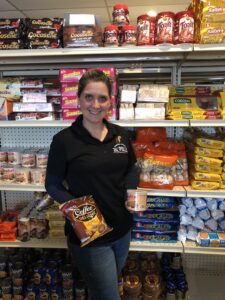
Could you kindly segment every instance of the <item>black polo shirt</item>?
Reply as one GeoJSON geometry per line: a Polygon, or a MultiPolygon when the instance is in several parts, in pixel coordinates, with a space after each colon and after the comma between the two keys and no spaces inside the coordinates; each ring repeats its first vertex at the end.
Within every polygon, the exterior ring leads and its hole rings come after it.
{"type": "MultiPolygon", "coordinates": [[[[47,174],[58,176],[65,179],[68,185],[69,191],[73,198],[90,194],[94,197],[108,225],[113,227],[113,231],[98,239],[89,244],[91,246],[105,244],[113,241],[121,237],[128,232],[132,225],[132,215],[125,209],[126,190],[125,186],[126,174],[136,161],[134,153],[132,149],[129,136],[126,130],[116,125],[104,121],[108,129],[108,133],[103,141],[100,141],[91,136],[89,132],[84,128],[82,122],[83,118],[81,115],[70,127],[63,130],[54,136],[50,149],[47,170],[47,174]]],[[[66,226],[66,234],[69,236],[70,242],[77,243],[79,242],[74,233],[72,226],[67,221],[66,226]]],[[[55,199],[60,202],[60,199],[55,199]]]]}

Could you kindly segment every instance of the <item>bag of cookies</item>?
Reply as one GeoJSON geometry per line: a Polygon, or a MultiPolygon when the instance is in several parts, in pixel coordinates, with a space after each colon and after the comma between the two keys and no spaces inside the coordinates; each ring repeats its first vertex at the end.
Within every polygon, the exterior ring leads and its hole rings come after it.
{"type": "Polygon", "coordinates": [[[59,207],[64,216],[70,221],[76,235],[80,239],[81,243],[81,247],[85,246],[85,245],[113,230],[113,228],[109,227],[106,223],[104,218],[99,209],[92,195],[88,195],[82,197],[76,198],[64,203],[59,207]]]}

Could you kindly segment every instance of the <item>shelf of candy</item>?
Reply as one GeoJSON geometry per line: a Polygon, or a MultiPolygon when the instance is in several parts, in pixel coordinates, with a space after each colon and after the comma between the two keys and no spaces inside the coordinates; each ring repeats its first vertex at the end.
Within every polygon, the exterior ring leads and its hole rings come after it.
{"type": "Polygon", "coordinates": [[[180,255],[171,253],[163,254],[161,259],[158,258],[155,252],[150,253],[144,252],[140,253],[136,252],[130,252],[124,268],[122,272],[123,276],[123,293],[122,300],[134,300],[141,299],[145,300],[150,299],[169,299],[185,299],[188,290],[188,286],[182,264],[180,255]]]}
{"type": "Polygon", "coordinates": [[[191,8],[194,14],[195,20],[195,43],[206,44],[211,44],[224,43],[224,39],[225,17],[225,6],[224,1],[220,0],[215,0],[207,1],[197,0],[192,2],[191,8]]]}
{"type": "Polygon", "coordinates": [[[189,184],[188,175],[188,167],[184,143],[167,139],[166,131],[165,128],[137,128],[136,133],[136,138],[133,144],[134,149],[137,159],[137,165],[140,171],[140,175],[138,187],[148,189],[157,189],[172,190],[176,186],[184,186],[189,184]]]}
{"type": "Polygon", "coordinates": [[[24,37],[23,39],[25,24],[24,19],[17,18],[13,18],[11,19],[0,19],[0,50],[9,50],[20,49],[24,48],[24,37]]]}
{"type": "Polygon", "coordinates": [[[0,166],[1,170],[0,175],[0,186],[11,185],[9,184],[18,185],[37,185],[42,186],[44,185],[46,169],[48,157],[48,149],[39,149],[31,148],[27,149],[17,148],[0,148],[0,166]]]}
{"type": "Polygon", "coordinates": [[[0,221],[0,242],[15,242],[19,241],[24,242],[33,242],[33,247],[35,247],[35,239],[41,240],[46,239],[58,239],[56,240],[65,239],[64,228],[65,223],[65,219],[62,215],[54,201],[48,194],[40,192],[34,192],[34,199],[32,200],[21,209],[16,209],[13,211],[8,210],[8,211],[2,213],[0,221]]]}
{"type": "Polygon", "coordinates": [[[58,118],[58,115],[61,109],[61,95],[59,87],[59,81],[56,79],[28,79],[18,78],[5,78],[0,80],[1,109],[0,112],[0,120],[14,120],[18,121],[31,120],[54,120],[58,118]]]}
{"type": "Polygon", "coordinates": [[[189,169],[190,176],[191,182],[191,188],[199,190],[215,190],[224,188],[224,181],[225,175],[224,171],[225,145],[225,138],[224,134],[219,132],[215,135],[209,135],[198,129],[194,128],[195,129],[187,129],[184,134],[185,139],[188,151],[189,169]]]}
{"type": "Polygon", "coordinates": [[[165,120],[165,106],[168,101],[169,97],[169,90],[166,85],[148,84],[133,85],[129,85],[123,84],[123,85],[120,91],[120,96],[119,119],[122,120],[165,120]]]}
{"type": "MultiPolygon", "coordinates": [[[[214,198],[181,198],[181,205],[179,206],[180,214],[180,222],[181,226],[178,232],[178,239],[184,243],[184,250],[186,254],[190,251],[197,253],[198,249],[193,250],[187,242],[189,240],[196,242],[203,247],[225,247],[225,224],[224,222],[225,218],[224,214],[225,208],[225,198],[218,199],[214,198]]],[[[223,252],[219,250],[218,252],[223,252]]]]}
{"type": "Polygon", "coordinates": [[[223,119],[223,113],[225,105],[223,98],[223,94],[222,89],[218,87],[200,86],[182,86],[178,87],[170,87],[170,93],[169,102],[167,108],[167,119],[176,120],[212,120],[223,119]]]}
{"type": "MultiPolygon", "coordinates": [[[[78,82],[81,77],[86,71],[86,69],[61,69],[59,74],[61,86],[62,104],[62,119],[66,121],[72,121],[76,119],[81,113],[79,108],[77,92],[78,92],[78,82]]],[[[116,97],[117,91],[116,72],[116,68],[96,68],[103,71],[110,78],[112,86],[112,108],[108,116],[109,120],[116,120],[116,97]]]]}
{"type": "Polygon", "coordinates": [[[63,23],[63,19],[61,18],[42,18],[38,19],[26,19],[25,24],[26,28],[25,37],[26,48],[31,49],[40,49],[57,48],[61,48],[62,46],[63,23]]]}
{"type": "Polygon", "coordinates": [[[0,281],[1,299],[51,299],[61,299],[72,300],[73,298],[74,281],[72,273],[72,266],[70,263],[70,258],[69,253],[65,250],[53,249],[16,249],[4,248],[0,253],[0,281]]]}
{"type": "Polygon", "coordinates": [[[172,197],[155,197],[147,196],[147,210],[140,212],[134,213],[133,219],[134,221],[134,225],[132,229],[132,240],[135,241],[151,242],[164,243],[176,243],[177,239],[177,231],[179,227],[179,212],[176,199],[172,197]]]}

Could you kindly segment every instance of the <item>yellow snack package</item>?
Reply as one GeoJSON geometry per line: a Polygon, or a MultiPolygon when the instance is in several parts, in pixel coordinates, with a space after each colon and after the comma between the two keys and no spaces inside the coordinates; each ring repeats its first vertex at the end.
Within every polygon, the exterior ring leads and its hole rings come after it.
{"type": "Polygon", "coordinates": [[[222,180],[224,180],[225,182],[225,173],[224,171],[221,175],[222,180]]]}
{"type": "Polygon", "coordinates": [[[225,189],[225,181],[221,181],[220,183],[220,187],[221,189],[225,189]]]}
{"type": "Polygon", "coordinates": [[[193,180],[192,182],[191,180],[191,185],[193,189],[202,190],[215,190],[220,188],[220,183],[218,182],[201,181],[199,181],[193,180]]]}
{"type": "Polygon", "coordinates": [[[199,172],[213,173],[220,174],[222,173],[222,167],[212,166],[214,165],[202,164],[194,164],[193,166],[194,170],[198,171],[199,172]]]}
{"type": "Polygon", "coordinates": [[[223,150],[213,149],[200,147],[196,146],[194,149],[195,154],[202,156],[205,156],[213,158],[219,158],[223,157],[223,150]]]}
{"type": "Polygon", "coordinates": [[[211,165],[215,167],[220,167],[222,165],[223,161],[219,159],[207,157],[205,156],[194,155],[193,157],[192,155],[190,159],[194,162],[200,164],[206,164],[211,165]]]}
{"type": "Polygon", "coordinates": [[[223,149],[221,150],[225,149],[225,142],[223,141],[208,138],[200,137],[199,139],[198,137],[195,141],[197,145],[203,147],[208,148],[219,149],[223,149]]]}
{"type": "Polygon", "coordinates": [[[205,173],[195,172],[191,172],[191,176],[196,180],[205,181],[213,181],[217,182],[221,181],[221,176],[217,174],[211,173],[205,173]]]}

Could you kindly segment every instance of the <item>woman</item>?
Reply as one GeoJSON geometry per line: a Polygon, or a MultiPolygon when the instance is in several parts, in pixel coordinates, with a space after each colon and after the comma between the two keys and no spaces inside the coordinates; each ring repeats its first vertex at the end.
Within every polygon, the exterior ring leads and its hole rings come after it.
{"type": "Polygon", "coordinates": [[[125,208],[126,188],[137,188],[137,173],[134,165],[136,161],[127,132],[121,127],[108,123],[104,118],[111,107],[111,84],[109,78],[100,70],[90,70],[85,73],[79,81],[78,94],[80,109],[82,113],[72,125],[55,135],[51,144],[46,177],[46,189],[49,194],[60,203],[79,197],[91,194],[96,201],[107,223],[113,230],[82,248],[76,236],[70,223],[66,222],[65,232],[68,237],[68,247],[79,271],[87,284],[92,300],[115,300],[120,299],[117,286],[118,278],[126,259],[129,250],[130,234],[132,223],[132,216],[125,208]],[[65,181],[67,188],[63,185],[65,181]]]}

